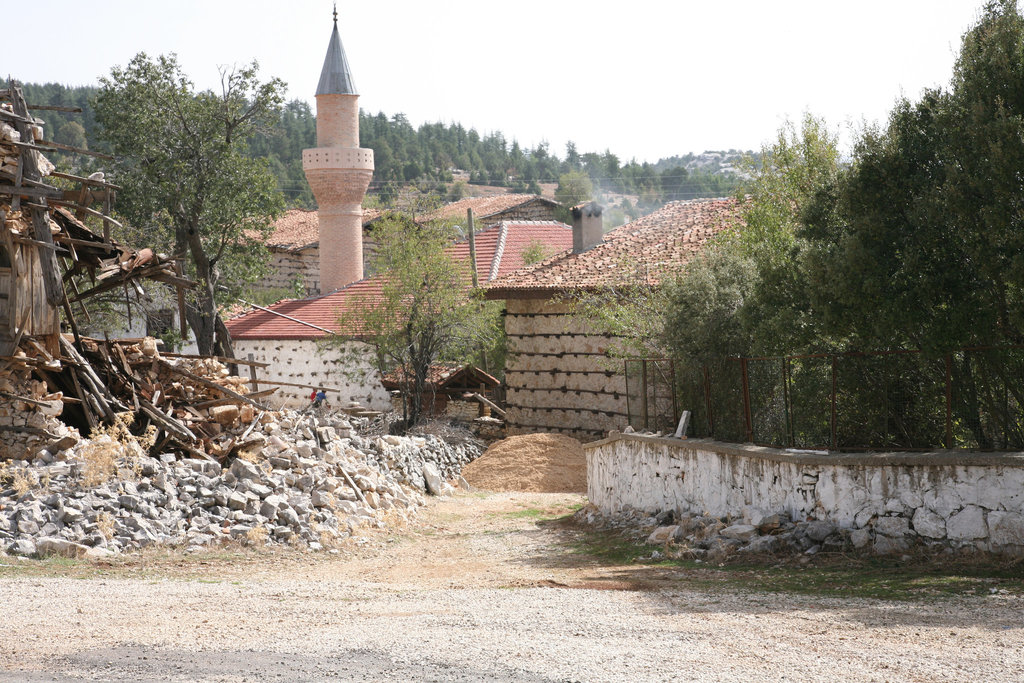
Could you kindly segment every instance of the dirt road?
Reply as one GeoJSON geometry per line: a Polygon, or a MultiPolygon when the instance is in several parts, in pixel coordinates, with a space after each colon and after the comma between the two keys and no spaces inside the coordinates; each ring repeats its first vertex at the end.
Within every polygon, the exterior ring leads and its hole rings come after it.
{"type": "Polygon", "coordinates": [[[688,583],[677,569],[603,563],[572,551],[580,539],[577,531],[550,519],[567,514],[582,497],[550,494],[493,494],[434,500],[416,527],[375,539],[349,554],[212,554],[204,558],[154,554],[113,568],[58,564],[0,567],[0,681],[88,680],[231,681],[261,680],[578,681],[759,680],[938,681],[1020,681],[1024,671],[1024,599],[1014,594],[945,597],[909,602],[811,597],[748,591],[731,585],[711,586],[688,583]]]}

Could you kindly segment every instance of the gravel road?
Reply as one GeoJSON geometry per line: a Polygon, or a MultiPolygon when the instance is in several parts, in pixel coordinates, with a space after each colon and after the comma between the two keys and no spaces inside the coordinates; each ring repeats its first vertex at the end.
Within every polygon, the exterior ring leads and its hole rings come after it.
{"type": "Polygon", "coordinates": [[[639,566],[608,566],[566,551],[574,531],[536,519],[565,512],[581,497],[550,494],[492,494],[434,500],[414,528],[379,537],[348,554],[252,554],[202,565],[193,557],[159,555],[130,567],[90,572],[54,565],[42,574],[19,567],[0,569],[0,602],[4,613],[0,637],[0,681],[101,680],[121,681],[392,680],[449,681],[659,681],[677,680],[1016,681],[1024,680],[1024,599],[1015,595],[965,596],[908,603],[753,593],[730,587],[694,591],[665,570],[639,566]]]}

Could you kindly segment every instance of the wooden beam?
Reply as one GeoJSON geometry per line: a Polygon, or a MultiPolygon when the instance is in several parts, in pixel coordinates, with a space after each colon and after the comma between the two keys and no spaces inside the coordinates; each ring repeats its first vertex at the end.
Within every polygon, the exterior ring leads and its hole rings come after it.
{"type": "Polygon", "coordinates": [[[296,383],[283,382],[270,380],[264,378],[259,380],[259,384],[268,384],[280,386],[287,386],[312,389],[321,389],[327,392],[341,393],[341,389],[325,387],[322,385],[311,385],[296,383]]]}
{"type": "Polygon", "coordinates": [[[506,419],[506,411],[497,406],[496,404],[478,393],[472,393],[471,397],[484,405],[488,406],[491,410],[493,412],[497,413],[502,419],[506,419]]]}
{"type": "Polygon", "coordinates": [[[38,245],[40,262],[47,301],[51,306],[59,306],[66,298],[59,272],[56,263],[55,249],[45,208],[32,205],[32,217],[35,239],[42,244],[38,245]]]}
{"type": "Polygon", "coordinates": [[[87,207],[84,207],[74,202],[66,200],[51,199],[49,200],[51,204],[59,206],[68,206],[77,209],[83,210],[88,214],[98,218],[108,220],[118,227],[123,229],[124,227],[121,223],[100,212],[87,207]]]}
{"type": "Polygon", "coordinates": [[[144,398],[139,398],[140,409],[156,424],[162,428],[166,432],[173,435],[178,438],[184,438],[193,443],[198,442],[198,437],[180,422],[174,418],[167,415],[162,412],[154,405],[144,398]]]}
{"type": "Polygon", "coordinates": [[[73,113],[82,113],[83,109],[79,107],[72,107],[56,105],[34,105],[30,104],[26,106],[30,110],[36,110],[55,111],[73,113]]]}
{"type": "Polygon", "coordinates": [[[79,182],[88,185],[118,190],[122,189],[120,186],[103,181],[66,173],[54,171],[50,174],[51,176],[79,182]]]}
{"type": "Polygon", "coordinates": [[[169,352],[161,352],[159,356],[170,358],[198,359],[213,358],[222,363],[227,364],[234,364],[250,366],[260,368],[269,367],[269,364],[252,360],[248,360],[235,358],[229,358],[221,356],[209,356],[190,354],[175,353],[169,352]]]}
{"type": "Polygon", "coordinates": [[[92,248],[98,248],[110,252],[119,252],[120,250],[111,244],[100,241],[83,240],[69,237],[62,233],[52,235],[54,240],[66,244],[92,248]]]}
{"type": "Polygon", "coordinates": [[[31,187],[2,184],[0,184],[0,194],[14,195],[38,199],[60,198],[62,195],[62,191],[55,189],[47,189],[36,187],[31,187]]]}
{"type": "Polygon", "coordinates": [[[205,378],[201,377],[182,368],[173,365],[161,359],[156,359],[159,365],[172,373],[180,375],[209,388],[231,397],[237,400],[251,405],[261,410],[267,410],[267,407],[240,394],[230,389],[205,378]]]}
{"type": "MultiPolygon", "coordinates": [[[[26,178],[20,178],[15,174],[4,171],[0,171],[0,178],[8,179],[17,186],[26,183],[34,187],[50,190],[58,193],[63,191],[58,188],[38,180],[34,180],[26,178]]],[[[51,175],[56,175],[56,173],[52,173],[51,175]]]]}
{"type": "Polygon", "coordinates": [[[110,155],[68,145],[47,140],[40,140],[39,145],[45,145],[58,150],[71,152],[90,156],[106,160],[114,161],[116,158],[110,155]]]}
{"type": "MultiPolygon", "coordinates": [[[[228,397],[207,401],[195,404],[194,408],[200,410],[212,407],[231,404],[236,402],[235,398],[228,397]]],[[[251,398],[263,398],[277,392],[277,387],[255,392],[246,395],[251,398]]]]}

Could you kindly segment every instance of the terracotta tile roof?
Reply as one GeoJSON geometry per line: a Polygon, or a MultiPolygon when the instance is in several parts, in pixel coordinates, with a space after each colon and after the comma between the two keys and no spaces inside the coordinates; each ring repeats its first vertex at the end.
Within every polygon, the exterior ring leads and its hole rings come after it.
{"type": "Polygon", "coordinates": [[[446,205],[430,213],[424,215],[419,220],[423,222],[434,220],[465,220],[467,209],[472,208],[476,219],[485,220],[490,217],[531,201],[537,200],[553,205],[557,204],[551,200],[531,194],[506,194],[494,196],[466,198],[446,205]]]}
{"type": "MultiPolygon", "coordinates": [[[[317,210],[291,209],[282,214],[274,224],[274,231],[266,241],[267,247],[290,251],[296,251],[317,246],[319,239],[319,222],[317,210]]],[[[382,210],[366,208],[363,212],[363,218],[364,228],[383,214],[382,210]]]]}
{"type": "MultiPolygon", "coordinates": [[[[284,300],[271,306],[266,310],[254,309],[225,322],[233,339],[314,339],[326,336],[326,330],[338,331],[338,319],[344,313],[355,311],[368,299],[379,297],[385,280],[383,276],[373,276],[331,293],[299,300],[284,300]]],[[[482,283],[510,273],[523,266],[523,250],[538,241],[556,253],[572,248],[572,229],[566,224],[550,221],[512,221],[497,224],[476,234],[478,280],[482,283]]],[[[450,252],[455,260],[469,263],[469,248],[467,240],[452,245],[450,252]]],[[[356,319],[354,328],[344,332],[356,336],[362,332],[356,319]]]]}
{"type": "Polygon", "coordinates": [[[636,281],[636,270],[643,269],[642,277],[652,284],[657,284],[666,271],[684,265],[714,235],[738,221],[738,203],[731,199],[671,202],[659,210],[609,232],[601,243],[587,251],[577,254],[563,253],[491,282],[487,287],[487,298],[496,299],[551,295],[558,292],[575,289],[590,289],[636,281]]]}

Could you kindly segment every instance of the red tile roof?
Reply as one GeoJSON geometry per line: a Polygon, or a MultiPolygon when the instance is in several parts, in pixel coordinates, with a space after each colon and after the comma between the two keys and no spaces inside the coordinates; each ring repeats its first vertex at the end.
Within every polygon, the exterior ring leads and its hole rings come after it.
{"type": "MultiPolygon", "coordinates": [[[[341,315],[357,311],[366,300],[379,297],[384,281],[383,276],[373,276],[331,293],[299,300],[284,300],[262,310],[256,308],[225,322],[233,339],[314,339],[326,336],[326,330],[338,331],[338,320],[341,315]]],[[[523,252],[529,245],[539,242],[555,252],[562,252],[572,247],[572,229],[566,224],[550,221],[511,221],[498,224],[476,233],[477,267],[479,281],[483,283],[511,273],[523,265],[523,252]]],[[[467,240],[452,245],[450,252],[458,261],[469,262],[469,248],[467,240]]],[[[362,332],[355,319],[356,329],[345,330],[347,334],[357,335],[362,332]]]]}
{"type": "Polygon", "coordinates": [[[563,291],[577,289],[590,289],[636,281],[637,270],[642,271],[641,277],[651,284],[657,284],[665,272],[686,264],[713,235],[738,222],[738,203],[731,199],[671,202],[659,210],[609,232],[601,243],[582,253],[564,253],[499,278],[487,285],[487,298],[498,299],[549,295],[563,291]]]}
{"type": "Polygon", "coordinates": [[[536,200],[553,205],[557,204],[551,200],[532,194],[506,194],[494,196],[466,198],[443,206],[436,210],[421,217],[419,221],[424,222],[435,220],[465,220],[467,209],[472,208],[476,219],[485,220],[490,217],[526,203],[536,200]]]}
{"type": "MultiPolygon", "coordinates": [[[[274,224],[274,231],[266,241],[267,247],[290,251],[296,251],[317,246],[319,239],[319,223],[317,210],[291,209],[282,214],[274,224]]],[[[364,226],[380,217],[383,212],[378,209],[363,208],[363,220],[364,226]]]]}

